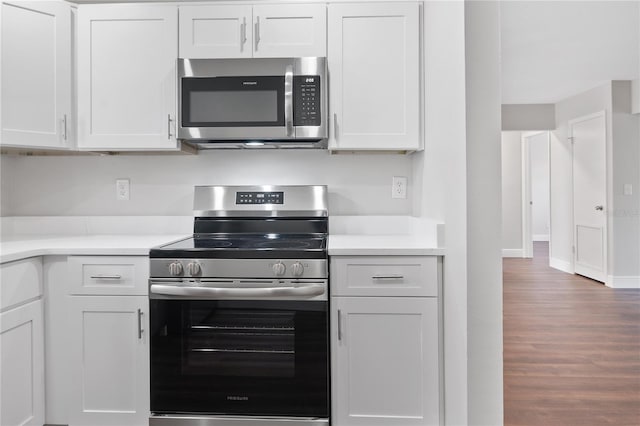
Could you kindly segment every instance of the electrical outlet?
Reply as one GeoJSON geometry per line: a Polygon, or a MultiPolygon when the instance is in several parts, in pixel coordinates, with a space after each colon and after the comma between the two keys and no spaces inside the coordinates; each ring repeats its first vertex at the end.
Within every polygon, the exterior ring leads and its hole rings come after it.
{"type": "Polygon", "coordinates": [[[633,195],[633,185],[631,184],[624,184],[623,187],[623,195],[628,196],[633,195]]]}
{"type": "Polygon", "coordinates": [[[129,179],[116,179],[116,192],[117,200],[127,201],[130,200],[130,183],[129,179]]]}
{"type": "Polygon", "coordinates": [[[407,199],[407,177],[403,176],[394,176],[392,179],[392,198],[399,199],[407,199]]]}

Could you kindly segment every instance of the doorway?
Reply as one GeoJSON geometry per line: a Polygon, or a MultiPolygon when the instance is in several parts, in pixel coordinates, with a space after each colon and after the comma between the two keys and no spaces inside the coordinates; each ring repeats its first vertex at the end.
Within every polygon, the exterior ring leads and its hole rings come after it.
{"type": "Polygon", "coordinates": [[[523,257],[534,257],[536,252],[533,248],[533,242],[547,242],[539,246],[548,247],[551,233],[550,220],[550,181],[549,154],[550,132],[545,130],[538,132],[526,132],[522,134],[522,168],[523,174],[522,178],[523,186],[522,192],[523,232],[523,257]]]}

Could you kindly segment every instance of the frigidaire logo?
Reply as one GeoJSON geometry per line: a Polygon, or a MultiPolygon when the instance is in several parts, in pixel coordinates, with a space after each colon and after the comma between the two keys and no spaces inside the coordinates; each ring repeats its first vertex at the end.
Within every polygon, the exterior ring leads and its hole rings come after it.
{"type": "Polygon", "coordinates": [[[227,396],[226,399],[230,401],[248,401],[249,399],[249,397],[245,396],[235,396],[231,395],[233,396],[227,396]]]}
{"type": "Polygon", "coordinates": [[[245,81],[244,80],[243,85],[257,85],[257,81],[245,81]]]}

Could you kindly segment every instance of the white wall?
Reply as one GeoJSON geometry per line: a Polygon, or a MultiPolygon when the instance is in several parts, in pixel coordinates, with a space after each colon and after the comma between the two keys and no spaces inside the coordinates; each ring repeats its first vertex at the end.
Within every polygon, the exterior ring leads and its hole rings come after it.
{"type": "Polygon", "coordinates": [[[608,284],[615,287],[628,286],[640,288],[640,192],[635,190],[640,183],[640,124],[640,115],[631,115],[631,82],[613,81],[560,102],[556,106],[556,120],[559,128],[552,133],[550,150],[551,188],[551,228],[552,236],[550,245],[552,264],[563,269],[571,270],[573,235],[571,157],[571,145],[567,139],[569,120],[604,110],[606,114],[607,138],[607,188],[608,196],[606,208],[607,213],[609,262],[608,267],[608,284]],[[633,195],[623,195],[623,186],[626,182],[633,185],[633,195]]]}
{"type": "Polygon", "coordinates": [[[468,425],[491,425],[498,426],[503,424],[502,294],[501,212],[500,103],[500,2],[466,1],[465,6],[466,81],[467,101],[466,105],[467,119],[466,127],[467,133],[467,268],[468,384],[469,390],[468,425]]]}
{"type": "Polygon", "coordinates": [[[9,190],[12,185],[12,172],[14,163],[8,156],[4,155],[0,155],[0,216],[7,216],[9,211],[9,202],[8,196],[9,190]]]}
{"type": "Polygon", "coordinates": [[[192,215],[193,185],[222,184],[327,184],[330,192],[330,213],[336,215],[412,215],[413,191],[408,191],[409,199],[391,199],[391,182],[393,176],[409,176],[409,190],[413,184],[411,156],[393,154],[333,155],[321,150],[297,151],[258,150],[230,151],[204,151],[198,155],[150,155],[35,157],[2,156],[2,216],[41,215],[192,215]],[[129,178],[131,183],[131,201],[116,201],[115,182],[116,178],[129,178]]]}
{"type": "Polygon", "coordinates": [[[523,249],[522,196],[522,143],[521,141],[522,133],[518,131],[502,132],[502,149],[501,153],[502,157],[502,244],[503,252],[506,256],[515,257],[521,257],[523,249]]]}
{"type": "Polygon", "coordinates": [[[550,215],[549,194],[549,162],[548,139],[547,133],[539,133],[529,137],[531,181],[532,221],[532,233],[533,241],[549,241],[549,219],[550,215]]]}
{"type": "Polygon", "coordinates": [[[505,104],[501,106],[502,116],[502,131],[550,130],[555,128],[555,104],[505,104]]]}
{"type": "Polygon", "coordinates": [[[609,214],[610,268],[609,272],[611,285],[616,286],[635,283],[635,287],[640,288],[640,226],[640,135],[638,123],[640,116],[631,114],[631,84],[627,81],[613,81],[612,86],[612,138],[611,142],[612,162],[610,188],[611,196],[609,214]],[[624,195],[623,190],[624,184],[632,184],[633,191],[631,195],[624,195]]]}

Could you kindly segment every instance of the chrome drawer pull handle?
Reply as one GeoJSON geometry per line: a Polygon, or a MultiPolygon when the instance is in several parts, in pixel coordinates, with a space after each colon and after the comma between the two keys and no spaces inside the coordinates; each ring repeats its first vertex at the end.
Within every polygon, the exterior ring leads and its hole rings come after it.
{"type": "Polygon", "coordinates": [[[142,317],[143,313],[141,309],[139,309],[137,310],[138,328],[138,339],[142,339],[143,330],[142,323],[142,317]]]}
{"type": "Polygon", "coordinates": [[[341,341],[342,339],[342,324],[341,326],[342,318],[341,312],[340,308],[337,312],[337,317],[338,315],[337,322],[338,323],[337,326],[338,340],[341,341]]]}
{"type": "Polygon", "coordinates": [[[378,275],[372,276],[372,279],[376,280],[393,279],[403,279],[404,277],[403,275],[399,274],[392,274],[388,275],[378,275]]]}
{"type": "Polygon", "coordinates": [[[89,277],[92,279],[103,279],[118,280],[122,279],[122,276],[120,275],[115,275],[102,274],[98,275],[93,275],[89,277]]]}

